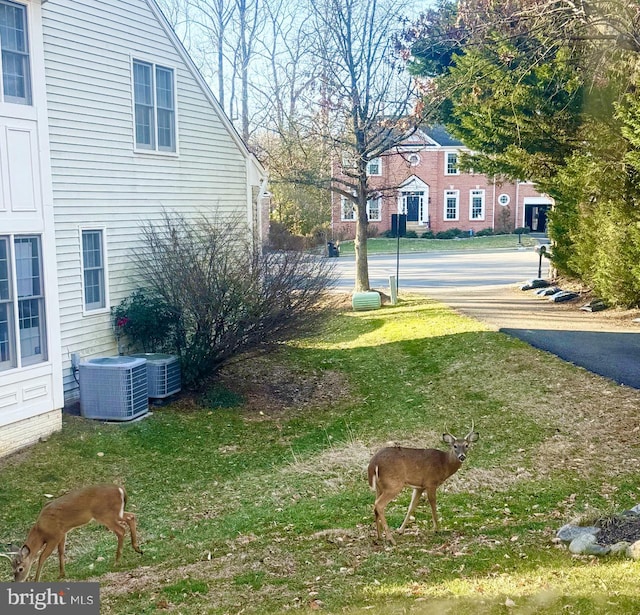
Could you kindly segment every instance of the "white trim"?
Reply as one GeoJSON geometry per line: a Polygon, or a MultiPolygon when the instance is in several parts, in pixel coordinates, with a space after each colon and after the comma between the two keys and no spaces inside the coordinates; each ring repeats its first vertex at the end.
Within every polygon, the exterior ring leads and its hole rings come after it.
{"type": "Polygon", "coordinates": [[[367,216],[369,222],[382,222],[382,196],[378,195],[367,200],[366,210],[367,216]],[[378,217],[374,218],[370,217],[370,203],[373,201],[377,201],[378,205],[378,217]]]}
{"type": "Polygon", "coordinates": [[[97,225],[78,225],[80,271],[81,299],[82,303],[82,310],[83,318],[110,312],[110,297],[108,279],[109,281],[108,268],[107,239],[107,230],[106,226],[97,225]],[[104,306],[99,308],[91,309],[87,309],[85,297],[84,263],[83,254],[83,232],[91,232],[92,231],[101,233],[101,248],[103,263],[104,306]]]}
{"type": "Polygon", "coordinates": [[[340,222],[356,222],[356,206],[354,202],[343,195],[340,195],[340,222]],[[353,209],[353,218],[347,218],[344,216],[346,203],[351,202],[353,209]]]}
{"type": "Polygon", "coordinates": [[[137,155],[145,155],[167,157],[179,157],[179,132],[178,87],[177,83],[178,71],[178,67],[168,62],[163,61],[159,62],[151,56],[144,53],[129,53],[131,107],[133,151],[137,155]],[[142,148],[137,146],[136,133],[135,97],[134,64],[135,61],[151,65],[152,69],[153,84],[154,132],[154,148],[142,148]],[[155,69],[158,67],[172,71],[173,81],[174,128],[175,150],[162,150],[158,148],[158,125],[156,91],[156,82],[155,69]]]}
{"type": "Polygon", "coordinates": [[[469,221],[484,221],[486,216],[486,190],[479,188],[469,189],[469,221]],[[473,217],[473,203],[474,193],[481,197],[481,215],[478,217],[473,217]]]}
{"type": "Polygon", "coordinates": [[[372,159],[367,162],[366,169],[366,175],[372,177],[377,177],[382,176],[383,172],[382,161],[382,156],[377,157],[372,159]],[[376,160],[378,164],[378,173],[371,173],[369,167],[376,160]]]}
{"type": "Polygon", "coordinates": [[[444,176],[456,176],[460,175],[459,162],[459,157],[460,153],[459,150],[454,150],[448,149],[450,150],[445,150],[444,163],[444,176]],[[449,155],[456,155],[456,168],[455,172],[449,172],[449,155]]]}
{"type": "Polygon", "coordinates": [[[460,189],[449,189],[444,191],[444,197],[443,220],[444,222],[455,221],[459,221],[460,211],[460,189]],[[456,217],[452,218],[447,217],[447,200],[448,196],[455,196],[456,202],[456,217]]]}

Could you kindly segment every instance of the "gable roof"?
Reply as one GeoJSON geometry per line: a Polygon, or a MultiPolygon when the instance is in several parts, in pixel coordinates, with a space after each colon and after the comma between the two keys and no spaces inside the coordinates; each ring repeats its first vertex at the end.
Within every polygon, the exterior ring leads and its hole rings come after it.
{"type": "Polygon", "coordinates": [[[440,124],[429,127],[422,127],[421,130],[431,139],[441,146],[446,147],[463,147],[464,145],[462,142],[456,139],[449,134],[444,126],[440,124]]]}
{"type": "Polygon", "coordinates": [[[145,0],[145,1],[174,45],[177,51],[193,75],[208,100],[222,121],[230,136],[239,148],[244,154],[255,166],[259,170],[266,176],[266,171],[255,155],[251,152],[231,121],[223,110],[208,84],[205,80],[178,36],[161,9],[156,0],[145,0]]]}

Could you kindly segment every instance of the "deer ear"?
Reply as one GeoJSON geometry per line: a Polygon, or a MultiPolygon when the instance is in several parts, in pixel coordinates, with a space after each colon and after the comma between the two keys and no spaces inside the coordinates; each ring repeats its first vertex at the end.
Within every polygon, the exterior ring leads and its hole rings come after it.
{"type": "Polygon", "coordinates": [[[27,557],[30,553],[31,552],[28,546],[24,544],[18,553],[18,555],[22,558],[23,558],[27,557]]]}
{"type": "Polygon", "coordinates": [[[477,432],[471,432],[466,438],[467,441],[470,442],[474,442],[478,441],[479,437],[479,433],[477,432]]]}
{"type": "Polygon", "coordinates": [[[445,443],[452,444],[455,440],[455,439],[452,435],[448,433],[444,433],[442,437],[442,438],[445,443]]]}

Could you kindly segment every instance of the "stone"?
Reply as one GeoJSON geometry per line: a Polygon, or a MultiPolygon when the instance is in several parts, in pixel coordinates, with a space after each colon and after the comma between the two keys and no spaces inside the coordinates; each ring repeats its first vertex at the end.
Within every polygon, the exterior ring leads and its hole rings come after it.
{"type": "Polygon", "coordinates": [[[633,543],[627,547],[626,553],[627,557],[637,561],[640,560],[640,540],[633,543]]]}
{"type": "Polygon", "coordinates": [[[569,546],[569,552],[576,554],[581,554],[586,553],[587,548],[588,548],[596,543],[596,536],[593,534],[583,534],[578,536],[572,540],[569,546]]]}
{"type": "Polygon", "coordinates": [[[594,536],[600,532],[600,528],[593,526],[586,526],[584,527],[571,524],[566,524],[558,530],[557,537],[564,542],[571,542],[576,538],[583,535],[590,535],[594,536]]]}
{"type": "Polygon", "coordinates": [[[640,503],[630,509],[630,511],[638,515],[640,515],[640,503]]]}
{"type": "Polygon", "coordinates": [[[582,553],[589,555],[603,556],[609,554],[612,548],[608,545],[601,545],[597,543],[591,543],[584,546],[582,553]]]}
{"type": "Polygon", "coordinates": [[[621,541],[611,546],[610,551],[610,555],[625,555],[627,549],[631,543],[625,541],[621,541]]]}

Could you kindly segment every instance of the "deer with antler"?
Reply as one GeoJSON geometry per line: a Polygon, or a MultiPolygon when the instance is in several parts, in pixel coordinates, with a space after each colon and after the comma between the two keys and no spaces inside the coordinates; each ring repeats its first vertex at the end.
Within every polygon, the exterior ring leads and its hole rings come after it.
{"type": "Polygon", "coordinates": [[[437,449],[420,449],[395,446],[383,448],[374,455],[368,466],[368,476],[369,484],[376,493],[374,512],[378,539],[382,539],[382,529],[389,542],[395,544],[384,513],[386,507],[407,485],[413,489],[413,493],[407,514],[398,532],[403,532],[422,495],[425,491],[431,507],[434,529],[438,532],[438,524],[436,508],[436,489],[458,470],[466,458],[470,443],[478,441],[479,435],[474,429],[473,420],[471,430],[464,438],[458,438],[447,432],[442,435],[443,441],[451,446],[447,452],[437,449]]]}
{"type": "Polygon", "coordinates": [[[34,581],[39,581],[42,568],[45,561],[57,546],[61,579],[65,576],[64,556],[66,535],[70,530],[84,525],[94,519],[115,533],[118,540],[116,555],[116,565],[120,559],[127,525],[130,530],[132,546],[136,552],[142,554],[137,542],[136,525],[136,518],[133,513],[125,512],[127,497],[124,487],[108,484],[101,484],[87,487],[70,492],[46,504],[40,513],[25,542],[12,559],[12,565],[15,581],[24,581],[28,576],[33,563],[40,553],[34,581]]]}

